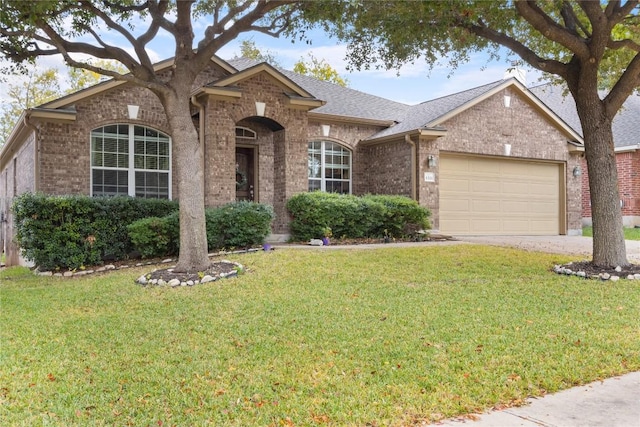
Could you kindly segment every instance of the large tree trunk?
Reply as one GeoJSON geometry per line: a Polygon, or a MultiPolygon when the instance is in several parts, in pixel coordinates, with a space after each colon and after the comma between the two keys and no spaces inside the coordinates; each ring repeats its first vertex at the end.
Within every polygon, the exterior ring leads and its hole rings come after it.
{"type": "Polygon", "coordinates": [[[603,267],[629,266],[626,253],[618,183],[618,177],[613,139],[612,124],[612,118],[607,117],[602,101],[596,96],[597,99],[590,99],[584,93],[574,96],[583,131],[588,172],[593,226],[593,264],[603,267]]]}
{"type": "Polygon", "coordinates": [[[174,271],[204,271],[210,264],[208,256],[204,202],[204,188],[203,171],[201,165],[203,153],[196,129],[191,118],[190,111],[188,85],[180,85],[185,87],[184,93],[180,90],[161,96],[161,100],[165,109],[171,130],[173,155],[179,194],[180,214],[180,242],[179,259],[174,271]]]}

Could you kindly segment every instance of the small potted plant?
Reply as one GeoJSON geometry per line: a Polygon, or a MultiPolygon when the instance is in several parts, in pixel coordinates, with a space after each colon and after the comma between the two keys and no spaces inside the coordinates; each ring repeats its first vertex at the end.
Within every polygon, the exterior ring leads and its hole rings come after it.
{"type": "Polygon", "coordinates": [[[326,246],[330,244],[330,237],[332,237],[332,231],[330,227],[324,227],[323,232],[323,236],[321,240],[322,240],[324,246],[325,245],[326,246]]]}

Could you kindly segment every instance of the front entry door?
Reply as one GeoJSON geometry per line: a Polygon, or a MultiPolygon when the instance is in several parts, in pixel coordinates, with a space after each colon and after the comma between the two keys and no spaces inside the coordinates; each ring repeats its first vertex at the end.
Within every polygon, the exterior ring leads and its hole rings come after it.
{"type": "Polygon", "coordinates": [[[236,201],[253,201],[255,196],[255,183],[254,179],[255,175],[254,171],[255,167],[255,148],[240,147],[236,147],[236,201]]]}

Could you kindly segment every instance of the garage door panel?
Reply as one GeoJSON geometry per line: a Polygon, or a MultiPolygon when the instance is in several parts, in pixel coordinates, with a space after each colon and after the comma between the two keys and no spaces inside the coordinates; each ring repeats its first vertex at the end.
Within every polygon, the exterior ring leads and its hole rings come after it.
{"type": "Polygon", "coordinates": [[[460,234],[469,234],[471,231],[470,221],[466,219],[442,219],[441,222],[441,228],[460,230],[460,234]]]}
{"type": "Polygon", "coordinates": [[[472,173],[482,174],[493,175],[497,174],[497,170],[496,170],[494,165],[488,163],[476,162],[472,160],[469,160],[467,170],[472,173]]]}
{"type": "Polygon", "coordinates": [[[529,187],[528,183],[518,182],[513,181],[509,182],[501,182],[501,192],[504,194],[511,194],[518,195],[527,194],[528,188],[529,187]]]}
{"type": "Polygon", "coordinates": [[[560,164],[524,161],[509,159],[486,158],[478,156],[452,156],[442,155],[440,161],[440,230],[445,233],[456,234],[523,234],[554,235],[560,233],[560,164]]]}
{"type": "Polygon", "coordinates": [[[530,212],[534,214],[541,214],[535,216],[546,216],[554,218],[557,216],[553,211],[558,205],[549,202],[539,201],[536,202],[532,201],[529,205],[530,212]]]}
{"type": "Polygon", "coordinates": [[[517,214],[527,210],[530,203],[526,200],[521,201],[506,201],[502,203],[502,212],[505,214],[517,214]]]}
{"type": "Polygon", "coordinates": [[[501,227],[500,221],[496,219],[484,219],[476,218],[470,222],[472,227],[470,232],[476,232],[480,234],[498,234],[501,227]]]}
{"type": "Polygon", "coordinates": [[[466,213],[470,212],[469,203],[469,199],[448,199],[441,202],[441,209],[444,209],[448,211],[458,212],[462,213],[466,213]]]}
{"type": "Polygon", "coordinates": [[[499,213],[501,210],[501,205],[499,200],[488,201],[484,200],[473,200],[471,204],[472,208],[472,212],[481,213],[499,213]]]}
{"type": "Polygon", "coordinates": [[[476,192],[491,192],[495,191],[495,189],[499,188],[500,183],[498,179],[484,179],[478,178],[470,181],[470,187],[471,191],[476,192]]]}
{"type": "Polygon", "coordinates": [[[542,235],[549,234],[545,232],[547,230],[556,223],[556,221],[550,220],[548,221],[534,221],[530,223],[531,227],[531,234],[536,235],[534,234],[542,235]]]}
{"type": "Polygon", "coordinates": [[[446,191],[457,191],[466,192],[470,191],[469,182],[468,178],[452,178],[441,184],[441,188],[446,191]]]}
{"type": "Polygon", "coordinates": [[[510,233],[514,233],[518,234],[525,230],[530,230],[530,222],[525,220],[509,219],[503,220],[503,226],[504,232],[510,233]]]}
{"type": "Polygon", "coordinates": [[[531,183],[529,186],[529,193],[533,195],[549,195],[558,196],[558,190],[557,183],[531,183]]]}

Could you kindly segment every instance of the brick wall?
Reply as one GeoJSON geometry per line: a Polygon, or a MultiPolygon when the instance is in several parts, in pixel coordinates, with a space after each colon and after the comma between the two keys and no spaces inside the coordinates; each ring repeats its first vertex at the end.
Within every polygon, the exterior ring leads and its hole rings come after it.
{"type": "Polygon", "coordinates": [[[13,155],[6,153],[7,157],[5,167],[0,173],[0,253],[5,253],[6,265],[18,265],[20,257],[20,251],[15,239],[13,223],[13,215],[10,208],[14,197],[26,192],[35,192],[35,167],[34,167],[36,144],[35,132],[30,132],[25,141],[17,150],[13,155]]]}
{"type": "Polygon", "coordinates": [[[248,140],[235,140],[235,126],[244,126],[258,132],[258,139],[254,142],[258,147],[259,156],[258,175],[259,188],[258,197],[260,202],[273,205],[276,215],[272,230],[277,234],[287,234],[290,220],[286,208],[286,202],[292,195],[307,190],[307,111],[291,107],[282,85],[265,72],[239,82],[238,86],[242,92],[242,98],[235,100],[222,100],[210,99],[207,104],[206,121],[206,150],[208,162],[206,173],[206,204],[215,206],[235,200],[235,151],[236,143],[247,144],[248,140]],[[264,117],[256,117],[256,102],[264,102],[266,106],[264,117]]]}
{"type": "MultiPolygon", "coordinates": [[[[156,96],[147,89],[123,85],[115,89],[78,102],[75,106],[77,113],[75,123],[44,123],[39,126],[40,152],[40,191],[49,194],[90,194],[90,134],[93,129],[115,123],[133,123],[152,127],[165,133],[170,134],[163,108],[156,96]],[[134,120],[128,119],[127,104],[139,105],[138,119],[134,120]]],[[[177,199],[177,189],[174,178],[173,195],[177,199]]]]}
{"type": "Polygon", "coordinates": [[[367,182],[363,183],[359,193],[384,194],[389,194],[402,195],[410,197],[412,192],[411,171],[411,145],[402,140],[397,142],[361,147],[358,152],[362,165],[363,170],[366,171],[367,182]]]}
{"type": "MultiPolygon", "coordinates": [[[[616,162],[618,177],[620,197],[622,204],[622,211],[623,221],[625,225],[631,227],[640,225],[640,149],[635,151],[616,153],[616,162]]],[[[591,223],[591,208],[590,193],[586,160],[582,160],[582,214],[584,223],[590,225],[591,223]]]]}
{"type": "Polygon", "coordinates": [[[383,127],[377,126],[360,124],[356,125],[326,121],[319,121],[310,119],[308,127],[308,140],[327,140],[336,142],[352,150],[352,194],[363,194],[372,192],[370,189],[370,175],[366,152],[358,148],[359,142],[383,129],[383,127]],[[328,138],[322,135],[322,125],[330,125],[330,130],[328,138]]]}
{"type": "Polygon", "coordinates": [[[432,169],[427,166],[428,155],[433,155],[437,160],[441,152],[468,153],[501,157],[505,157],[505,144],[511,144],[511,158],[551,160],[566,164],[566,172],[565,181],[567,197],[566,204],[568,232],[575,233],[581,228],[581,181],[572,175],[573,167],[581,163],[579,155],[568,153],[567,137],[555,127],[514,90],[509,88],[483,101],[445,122],[443,126],[447,131],[447,135],[433,141],[421,140],[419,144],[419,178],[426,172],[436,172],[436,181],[432,183],[419,179],[418,198],[422,204],[432,209],[434,228],[439,228],[438,197],[438,166],[432,169]],[[503,95],[511,96],[511,108],[504,108],[503,95]]]}

